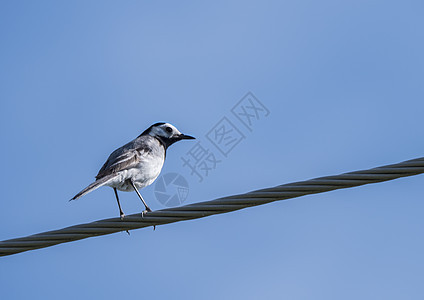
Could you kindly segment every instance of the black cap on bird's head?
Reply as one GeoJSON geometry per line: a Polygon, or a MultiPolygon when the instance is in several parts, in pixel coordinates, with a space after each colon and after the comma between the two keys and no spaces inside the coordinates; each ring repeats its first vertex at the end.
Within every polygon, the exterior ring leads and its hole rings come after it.
{"type": "Polygon", "coordinates": [[[182,134],[174,125],[167,123],[162,122],[154,124],[144,131],[141,135],[150,135],[156,138],[164,145],[165,149],[174,143],[181,140],[186,139],[196,139],[193,137],[188,135],[182,134]]]}

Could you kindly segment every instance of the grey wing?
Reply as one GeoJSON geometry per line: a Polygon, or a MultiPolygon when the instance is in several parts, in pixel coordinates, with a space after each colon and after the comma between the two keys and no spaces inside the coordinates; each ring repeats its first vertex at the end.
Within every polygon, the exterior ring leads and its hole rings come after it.
{"type": "Polygon", "coordinates": [[[111,154],[108,159],[102,167],[96,177],[97,180],[105,176],[116,173],[120,171],[132,168],[137,166],[140,161],[140,152],[136,149],[127,149],[123,147],[118,149],[111,154]]]}

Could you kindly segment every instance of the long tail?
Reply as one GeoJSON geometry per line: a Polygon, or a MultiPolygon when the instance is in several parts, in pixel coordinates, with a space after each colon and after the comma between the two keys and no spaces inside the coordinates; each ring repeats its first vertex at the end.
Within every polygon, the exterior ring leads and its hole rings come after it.
{"type": "Polygon", "coordinates": [[[92,183],[84,189],[77,194],[71,199],[68,201],[76,200],[81,197],[92,191],[93,191],[102,186],[106,184],[107,184],[108,181],[116,176],[116,174],[110,174],[99,179],[92,183]]]}

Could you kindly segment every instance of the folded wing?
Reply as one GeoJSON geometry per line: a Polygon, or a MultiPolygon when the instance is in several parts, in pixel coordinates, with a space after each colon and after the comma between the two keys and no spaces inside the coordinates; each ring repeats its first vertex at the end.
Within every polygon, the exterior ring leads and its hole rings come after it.
{"type": "Polygon", "coordinates": [[[111,155],[102,167],[96,177],[97,180],[103,177],[117,172],[135,167],[139,161],[139,155],[137,150],[133,149],[132,150],[128,150],[118,155],[111,154],[111,155]]]}

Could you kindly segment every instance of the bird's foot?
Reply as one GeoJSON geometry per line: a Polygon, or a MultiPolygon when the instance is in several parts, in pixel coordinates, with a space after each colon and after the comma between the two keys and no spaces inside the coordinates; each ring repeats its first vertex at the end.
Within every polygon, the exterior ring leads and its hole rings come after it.
{"type": "MultiPolygon", "coordinates": [[[[125,216],[126,215],[122,212],[121,211],[120,216],[121,221],[123,221],[125,216]]],[[[129,236],[130,234],[130,233],[127,229],[126,232],[129,236]]]]}
{"type": "Polygon", "coordinates": [[[147,208],[143,211],[142,210],[142,214],[141,212],[142,219],[147,212],[152,212],[152,211],[149,207],[145,207],[147,208]]]}
{"type": "MultiPolygon", "coordinates": [[[[145,214],[148,212],[152,212],[152,211],[149,207],[145,207],[147,208],[143,211],[142,211],[141,215],[143,219],[144,215],[145,214]]],[[[153,229],[155,230],[156,226],[157,225],[153,225],[153,229]]]]}

